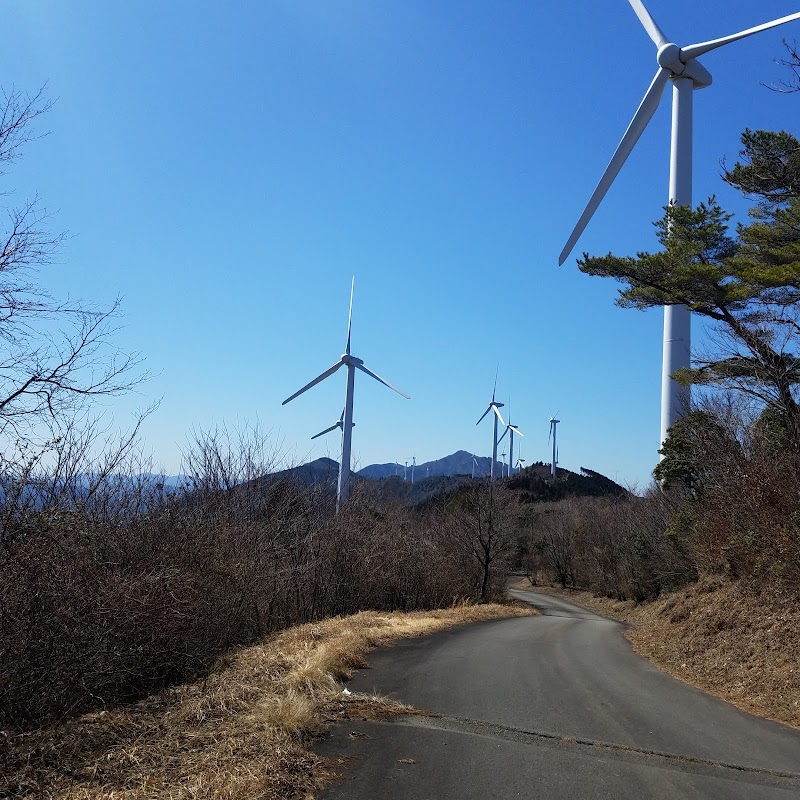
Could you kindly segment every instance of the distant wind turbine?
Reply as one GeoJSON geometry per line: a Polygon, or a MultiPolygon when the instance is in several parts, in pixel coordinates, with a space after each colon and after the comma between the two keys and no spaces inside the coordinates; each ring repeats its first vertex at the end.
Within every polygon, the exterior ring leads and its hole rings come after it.
{"type": "Polygon", "coordinates": [[[498,429],[498,421],[504,425],[506,425],[499,411],[504,404],[495,400],[496,384],[495,378],[495,387],[493,391],[492,399],[486,410],[476,424],[480,424],[484,417],[492,411],[495,415],[493,421],[492,458],[490,468],[490,481],[494,483],[495,477],[495,465],[497,458],[497,451],[498,439],[497,435],[498,429]]]}
{"type": "Polygon", "coordinates": [[[515,465],[515,469],[518,471],[524,469],[525,461],[524,459],[520,458],[519,457],[515,465]]]}
{"type": "Polygon", "coordinates": [[[478,467],[477,459],[475,455],[472,455],[472,476],[473,480],[475,477],[475,473],[477,465],[478,467]]]}
{"type": "MultiPolygon", "coordinates": [[[[342,425],[342,450],[340,463],[337,496],[337,513],[349,497],[351,470],[351,447],[355,369],[359,370],[406,398],[410,397],[364,366],[363,360],[352,355],[350,351],[351,345],[351,329],[354,283],[354,279],[352,280],[345,352],[339,361],[302,388],[283,401],[283,406],[333,374],[343,366],[347,366],[347,378],[344,419],[340,421],[342,425]]],[[[339,427],[338,423],[327,430],[339,427]]]]}
{"type": "Polygon", "coordinates": [[[556,470],[558,461],[557,438],[557,425],[561,421],[552,416],[550,419],[550,430],[548,438],[548,444],[552,437],[552,451],[551,476],[554,480],[556,477],[556,470]]]}
{"type": "MultiPolygon", "coordinates": [[[[335,424],[318,433],[311,437],[312,440],[320,437],[338,428],[339,430],[343,431],[344,423],[344,418],[345,410],[343,409],[339,419],[335,424]]],[[[355,427],[355,423],[352,423],[352,426],[355,427]]]]}
{"type": "MultiPolygon", "coordinates": [[[[697,58],[718,48],[754,34],[800,18],[800,12],[727,36],[682,48],[669,41],[640,0],[629,0],[631,6],[657,49],[657,72],[588,203],[559,257],[559,265],[563,264],[582,234],[658,107],[667,82],[673,82],[669,197],[669,203],[676,206],[692,206],[692,131],[693,91],[710,86],[713,78],[697,58]]],[[[664,307],[664,321],[660,443],[665,442],[670,427],[689,410],[690,392],[671,377],[677,370],[691,366],[691,320],[689,308],[681,305],[669,305],[664,307]]]]}
{"type": "Polygon", "coordinates": [[[510,419],[510,413],[509,416],[509,421],[504,432],[500,438],[498,445],[504,439],[507,434],[509,435],[509,457],[508,461],[509,469],[509,477],[511,476],[513,467],[514,439],[514,435],[524,436],[517,426],[512,425],[510,419]]]}

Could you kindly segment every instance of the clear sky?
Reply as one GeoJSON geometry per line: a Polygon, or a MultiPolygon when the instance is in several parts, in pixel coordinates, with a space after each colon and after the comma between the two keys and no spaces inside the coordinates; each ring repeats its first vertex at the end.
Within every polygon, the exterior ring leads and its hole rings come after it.
{"type": "MultiPolygon", "coordinates": [[[[474,425],[489,401],[498,365],[497,394],[523,432],[522,457],[547,461],[548,417],[559,414],[560,465],[575,470],[584,465],[623,482],[644,484],[657,460],[662,313],[617,310],[615,284],[580,274],[573,258],[558,269],[557,256],[655,72],[655,50],[626,0],[563,2],[444,0],[170,0],[102,1],[6,0],[1,7],[0,86],[36,91],[45,81],[56,106],[39,127],[51,135],[31,145],[2,185],[20,200],[37,192],[55,216],[54,227],[74,233],[59,265],[40,275],[51,292],[107,304],[122,295],[125,325],[115,342],[141,353],[154,376],[137,394],[106,405],[121,426],[137,406],[162,398],[143,435],[159,466],[175,473],[189,429],[259,421],[291,461],[339,455],[339,437],[309,438],[338,419],[346,389],[343,371],[286,406],[281,401],[337,360],[344,347],[350,279],[356,275],[352,352],[414,398],[409,402],[359,373],[356,379],[354,449],[356,466],[415,457],[419,463],[463,448],[484,456],[491,452],[490,422],[474,425]]],[[[716,193],[724,205],[743,214],[747,205],[719,180],[720,158],[735,159],[744,127],[797,130],[799,95],[778,95],[762,85],[790,77],[774,60],[783,56],[781,37],[800,38],[800,22],[708,53],[702,60],[716,83],[695,95],[695,201],[716,193]]],[[[653,227],[668,194],[669,88],[660,109],[575,251],[630,253],[655,246],[653,227]]],[[[666,34],[680,45],[713,39],[798,10],[798,0],[648,0],[647,6],[666,34]]]]}

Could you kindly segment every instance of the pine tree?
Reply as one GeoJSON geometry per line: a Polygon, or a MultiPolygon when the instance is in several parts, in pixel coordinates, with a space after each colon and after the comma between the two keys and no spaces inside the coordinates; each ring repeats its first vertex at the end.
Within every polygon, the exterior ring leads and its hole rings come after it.
{"type": "Polygon", "coordinates": [[[585,255],[578,263],[581,270],[590,275],[617,278],[623,285],[616,303],[622,307],[643,309],[670,304],[685,304],[697,315],[717,322],[722,350],[711,358],[695,358],[691,369],[680,370],[674,377],[684,383],[737,390],[755,398],[785,417],[795,447],[800,445],[800,411],[796,390],[800,382],[800,313],[800,142],[788,132],[747,131],[742,136],[741,160],[723,175],[727,182],[755,200],[750,223],[738,225],[734,236],[729,229],[730,216],[713,197],[696,208],[670,206],[655,224],[662,249],[654,253],[642,252],[633,257],[585,255]]]}

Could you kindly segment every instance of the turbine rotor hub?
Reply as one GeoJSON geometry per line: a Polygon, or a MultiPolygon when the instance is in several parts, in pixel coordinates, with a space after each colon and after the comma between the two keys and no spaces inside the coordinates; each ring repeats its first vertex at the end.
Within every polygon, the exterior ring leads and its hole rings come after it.
{"type": "Polygon", "coordinates": [[[667,43],[658,49],[657,60],[659,65],[670,72],[672,78],[688,78],[692,80],[695,89],[700,89],[712,85],[712,76],[708,71],[697,59],[693,58],[685,62],[682,59],[682,51],[675,43],[667,43]]]}
{"type": "Polygon", "coordinates": [[[663,68],[668,70],[675,76],[679,76],[683,74],[686,68],[686,64],[681,59],[681,50],[675,43],[668,43],[660,47],[657,54],[657,60],[659,65],[663,68]]]}

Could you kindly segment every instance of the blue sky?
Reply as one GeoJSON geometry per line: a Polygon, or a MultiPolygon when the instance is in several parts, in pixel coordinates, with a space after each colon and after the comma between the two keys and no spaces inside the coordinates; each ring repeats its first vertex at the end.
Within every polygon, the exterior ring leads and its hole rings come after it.
{"type": "MultiPolygon", "coordinates": [[[[74,234],[59,264],[39,276],[48,290],[105,304],[122,295],[125,324],[115,342],[141,353],[154,376],[138,393],[105,406],[121,427],[137,407],[162,398],[143,431],[147,447],[166,472],[176,472],[189,429],[257,421],[274,435],[276,448],[294,462],[340,453],[337,434],[311,442],[310,436],[337,420],[344,398],[344,372],[281,408],[282,400],[337,360],[344,346],[350,278],[356,276],[352,350],[371,368],[413,396],[409,402],[360,374],[356,381],[354,455],[357,465],[415,458],[419,463],[463,448],[482,455],[490,453],[490,423],[474,424],[488,403],[498,365],[498,395],[524,433],[522,456],[547,461],[548,417],[558,412],[561,466],[590,467],[623,482],[644,484],[657,458],[662,313],[626,311],[614,307],[615,285],[579,274],[573,258],[558,269],[559,252],[655,72],[655,50],[626,1],[549,3],[458,0],[311,0],[124,2],[11,0],[2,5],[1,85],[35,92],[45,81],[56,106],[39,127],[51,135],[31,145],[2,185],[19,200],[38,192],[58,227],[74,234]]],[[[719,180],[720,158],[735,159],[743,128],[793,129],[799,96],[775,94],[762,86],[789,76],[779,65],[782,36],[800,38],[800,22],[716,50],[702,59],[716,83],[695,95],[695,202],[715,192],[725,206],[743,215],[747,205],[719,180]]],[[[653,222],[667,199],[669,107],[668,96],[575,251],[630,253],[654,246],[653,222]]],[[[798,10],[798,3],[779,0],[708,2],[649,0],[648,8],[668,36],[681,45],[716,38],[798,10]]]]}

